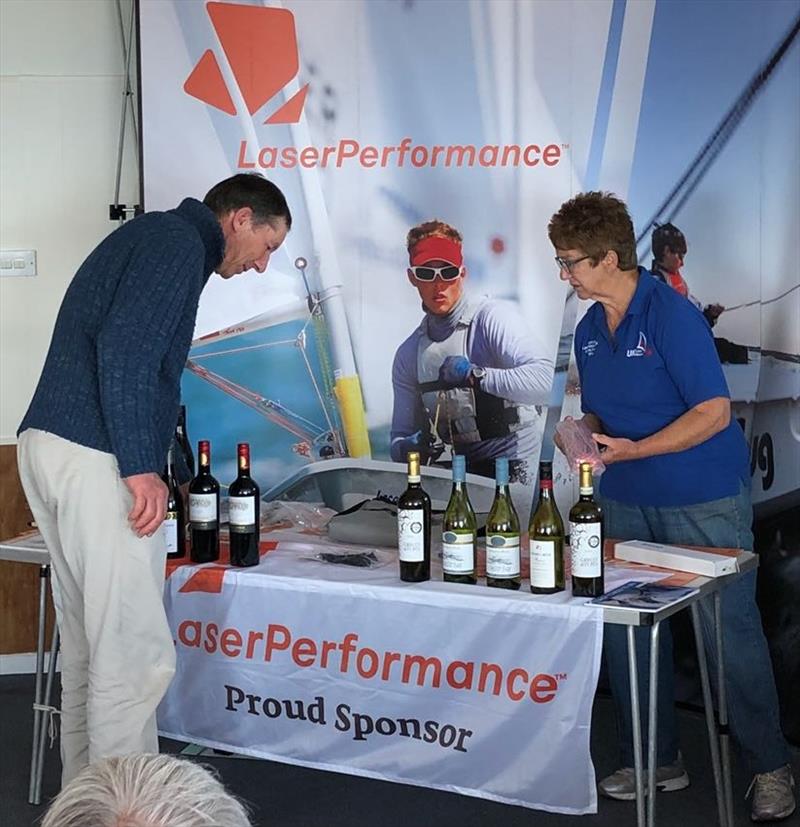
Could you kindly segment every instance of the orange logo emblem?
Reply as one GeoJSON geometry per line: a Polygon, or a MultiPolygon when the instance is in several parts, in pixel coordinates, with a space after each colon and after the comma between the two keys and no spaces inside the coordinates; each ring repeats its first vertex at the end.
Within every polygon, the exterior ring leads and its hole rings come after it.
{"type": "MultiPolygon", "coordinates": [[[[207,11],[243,100],[250,115],[258,111],[298,74],[299,62],[294,17],[289,10],[209,1],[207,11]]],[[[184,84],[184,92],[230,115],[237,115],[236,108],[214,52],[209,49],[202,56],[184,84]]],[[[307,83],[263,122],[267,124],[298,123],[308,89],[307,83]]]]}

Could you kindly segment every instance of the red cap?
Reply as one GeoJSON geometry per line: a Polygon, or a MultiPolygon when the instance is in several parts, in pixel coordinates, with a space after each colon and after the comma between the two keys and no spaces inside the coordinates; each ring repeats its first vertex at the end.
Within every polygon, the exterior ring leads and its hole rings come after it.
{"type": "Polygon", "coordinates": [[[460,267],[463,263],[461,244],[454,240],[439,236],[429,236],[419,241],[409,252],[410,265],[414,266],[421,265],[431,261],[440,260],[460,267]]]}

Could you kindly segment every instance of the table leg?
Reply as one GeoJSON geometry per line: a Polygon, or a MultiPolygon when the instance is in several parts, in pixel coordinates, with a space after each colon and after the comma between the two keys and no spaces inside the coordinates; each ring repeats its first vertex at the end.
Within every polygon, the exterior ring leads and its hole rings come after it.
{"type": "Polygon", "coordinates": [[[728,822],[723,789],[719,747],[714,716],[714,711],[709,678],[706,654],[702,636],[698,606],[696,602],[691,604],[691,614],[698,661],[709,742],[717,803],[719,823],[720,827],[727,827],[728,822]]]}
{"type": "Polygon", "coordinates": [[[33,732],[28,801],[31,805],[40,803],[36,797],[36,769],[38,761],[39,735],[42,719],[41,707],[42,695],[42,681],[44,670],[44,659],[46,616],[46,598],[50,569],[49,565],[41,565],[39,571],[39,603],[35,685],[33,716],[33,732]]]}
{"type": "Polygon", "coordinates": [[[727,820],[728,827],[733,827],[733,803],[731,773],[730,744],[730,735],[728,723],[727,701],[723,649],[723,633],[721,613],[721,595],[719,589],[713,593],[718,672],[718,707],[721,756],[727,820]]]}
{"type": "Polygon", "coordinates": [[[629,670],[630,696],[632,717],[636,803],[637,827],[645,827],[645,802],[642,760],[642,740],[639,703],[637,666],[634,627],[629,625],[627,629],[627,637],[629,670]]]}
{"type": "MultiPolygon", "coordinates": [[[[39,736],[34,794],[36,804],[40,803],[41,797],[41,790],[46,742],[53,713],[52,708],[43,713],[39,736]]],[[[54,622],[54,627],[48,667],[47,680],[42,703],[44,707],[51,707],[52,690],[60,642],[58,625],[54,622]]]]}
{"type": "Polygon", "coordinates": [[[655,622],[651,628],[650,643],[648,732],[648,808],[647,812],[648,827],[655,827],[656,779],[657,757],[657,721],[658,649],[660,622],[655,622]]]}

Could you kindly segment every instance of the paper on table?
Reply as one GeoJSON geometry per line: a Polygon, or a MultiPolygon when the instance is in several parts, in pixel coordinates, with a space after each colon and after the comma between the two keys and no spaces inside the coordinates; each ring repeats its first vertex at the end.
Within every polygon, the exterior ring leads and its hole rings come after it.
{"type": "Polygon", "coordinates": [[[588,602],[588,604],[603,607],[609,606],[619,608],[627,608],[643,611],[654,612],[679,602],[687,597],[697,593],[698,589],[689,587],[671,586],[658,583],[635,580],[626,583],[588,602]]]}

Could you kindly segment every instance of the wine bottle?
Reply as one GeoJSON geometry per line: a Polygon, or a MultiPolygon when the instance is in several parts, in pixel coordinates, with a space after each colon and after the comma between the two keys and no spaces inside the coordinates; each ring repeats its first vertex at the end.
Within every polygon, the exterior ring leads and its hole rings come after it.
{"type": "Polygon", "coordinates": [[[453,484],[450,498],[444,515],[442,540],[443,552],[443,579],[448,582],[476,584],[476,559],[475,548],[477,529],[476,517],[469,500],[465,480],[465,459],[463,455],[454,455],[452,465],[453,484]]]}
{"type": "Polygon", "coordinates": [[[166,515],[162,524],[162,528],[167,550],[167,557],[171,559],[181,558],[185,556],[185,543],[186,539],[185,520],[183,499],[175,476],[174,465],[174,450],[172,445],[169,446],[167,464],[163,478],[168,490],[166,515]]]}
{"type": "Polygon", "coordinates": [[[549,594],[563,591],[565,587],[564,562],[564,549],[565,539],[563,522],[555,501],[552,489],[552,462],[542,461],[539,465],[539,500],[529,526],[530,552],[530,591],[536,594],[549,594]]]}
{"type": "Polygon", "coordinates": [[[210,562],[219,559],[219,484],[211,474],[210,442],[203,440],[198,443],[198,456],[199,462],[198,473],[190,483],[189,490],[189,505],[191,544],[191,561],[199,563],[210,562]]]}
{"type": "Polygon", "coordinates": [[[175,440],[179,449],[182,454],[191,477],[195,477],[195,461],[188,435],[186,424],[186,407],[180,404],[178,418],[175,431],[175,440]]]}
{"type": "Polygon", "coordinates": [[[572,593],[576,596],[596,597],[602,595],[604,591],[603,531],[602,510],[593,497],[593,483],[590,463],[582,462],[580,466],[580,498],[571,509],[569,515],[572,570],[572,593]]]}
{"type": "Polygon", "coordinates": [[[244,567],[255,565],[259,562],[260,520],[260,490],[250,473],[250,451],[248,443],[239,443],[237,447],[238,463],[238,477],[228,488],[230,541],[230,559],[232,565],[244,567]]]}
{"type": "Polygon", "coordinates": [[[496,479],[496,487],[494,499],[488,515],[486,526],[486,586],[516,590],[520,589],[520,526],[518,516],[509,493],[509,463],[507,458],[498,458],[495,463],[496,479]]]}
{"type": "Polygon", "coordinates": [[[407,457],[408,467],[408,486],[398,501],[398,536],[400,575],[401,580],[408,582],[422,582],[430,579],[431,545],[431,502],[429,496],[421,487],[420,466],[420,456],[418,452],[410,452],[407,457]]]}

